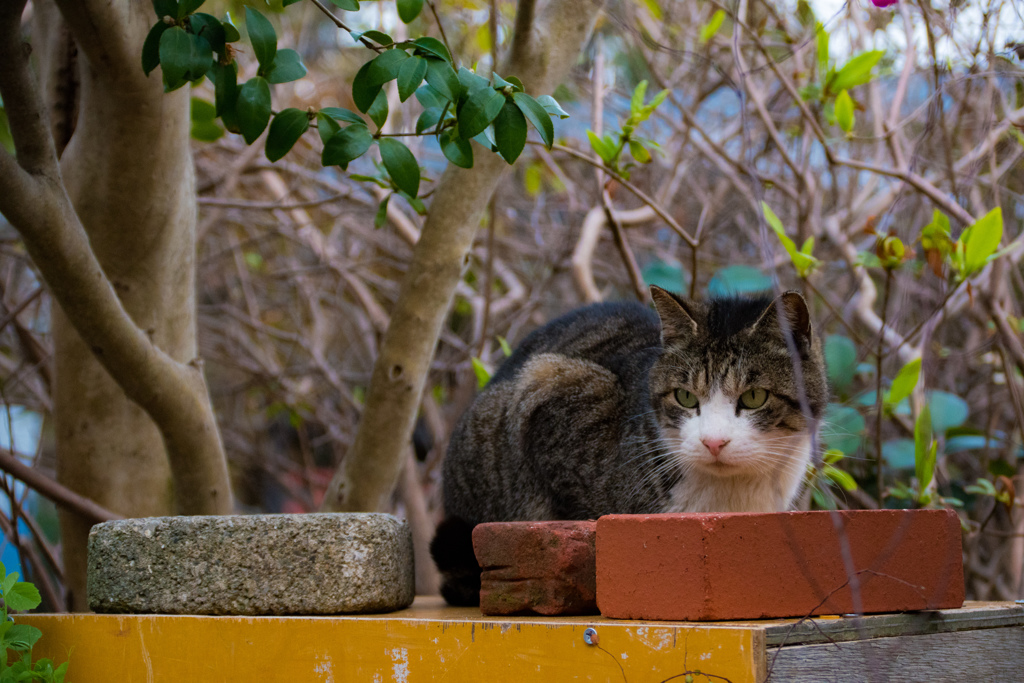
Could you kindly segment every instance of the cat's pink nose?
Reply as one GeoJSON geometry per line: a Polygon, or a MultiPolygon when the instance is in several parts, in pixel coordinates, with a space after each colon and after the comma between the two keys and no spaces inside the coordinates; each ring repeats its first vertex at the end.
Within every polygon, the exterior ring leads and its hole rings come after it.
{"type": "Polygon", "coordinates": [[[702,442],[708,449],[713,457],[717,458],[722,448],[724,448],[730,441],[729,439],[705,437],[706,438],[702,438],[702,442]]]}

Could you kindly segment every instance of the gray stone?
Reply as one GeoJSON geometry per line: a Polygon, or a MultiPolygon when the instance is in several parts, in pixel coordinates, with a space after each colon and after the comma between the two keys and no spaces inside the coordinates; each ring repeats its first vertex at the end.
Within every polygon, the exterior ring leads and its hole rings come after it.
{"type": "Polygon", "coordinates": [[[408,524],[390,515],[373,513],[293,515],[207,516],[126,519],[93,526],[88,545],[88,594],[90,608],[97,612],[223,615],[333,614],[387,612],[407,607],[414,598],[414,572],[412,539],[408,524]]]}

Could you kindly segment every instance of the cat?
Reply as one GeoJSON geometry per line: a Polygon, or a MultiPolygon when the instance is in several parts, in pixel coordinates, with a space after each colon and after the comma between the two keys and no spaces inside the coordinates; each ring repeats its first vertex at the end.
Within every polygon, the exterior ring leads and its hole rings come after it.
{"type": "Polygon", "coordinates": [[[810,417],[817,421],[824,411],[829,394],[820,340],[812,328],[806,302],[798,292],[787,292],[776,298],[716,298],[702,302],[686,300],[658,287],[650,287],[655,311],[638,303],[601,303],[575,310],[532,332],[502,365],[457,424],[442,467],[444,514],[430,549],[443,579],[442,594],[451,605],[478,605],[480,574],[470,540],[475,524],[496,521],[595,519],[610,513],[785,511],[800,491],[812,448],[810,417]]]}

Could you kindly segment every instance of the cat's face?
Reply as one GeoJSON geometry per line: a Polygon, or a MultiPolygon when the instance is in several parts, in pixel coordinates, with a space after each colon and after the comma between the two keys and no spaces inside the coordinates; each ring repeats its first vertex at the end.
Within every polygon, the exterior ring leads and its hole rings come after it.
{"type": "Polygon", "coordinates": [[[654,290],[654,299],[662,322],[663,354],[651,371],[651,397],[668,451],[683,469],[721,478],[782,477],[794,491],[802,478],[810,453],[809,421],[801,407],[801,384],[810,415],[819,418],[829,398],[820,347],[811,329],[805,302],[797,293],[784,293],[777,304],[769,299],[749,300],[715,300],[699,303],[683,301],[662,290],[654,290]],[[778,315],[780,308],[792,331],[803,381],[797,378],[778,315]]]}

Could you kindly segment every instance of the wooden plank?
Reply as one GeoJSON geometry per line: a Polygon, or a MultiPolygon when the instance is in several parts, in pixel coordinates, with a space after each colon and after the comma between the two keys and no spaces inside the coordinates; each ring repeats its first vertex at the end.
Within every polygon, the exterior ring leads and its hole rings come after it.
{"type": "Polygon", "coordinates": [[[915,636],[881,638],[832,644],[820,644],[770,649],[768,655],[768,681],[783,683],[857,683],[895,681],[926,681],[933,683],[972,681],[1020,681],[1024,676],[1024,626],[1008,627],[915,636]]]}
{"type": "Polygon", "coordinates": [[[764,638],[758,629],[728,625],[643,623],[608,620],[599,617],[547,618],[482,617],[477,609],[439,608],[436,602],[420,601],[410,609],[388,615],[361,615],[330,617],[221,617],[150,615],[19,615],[16,620],[38,627],[45,633],[34,654],[64,661],[73,649],[68,679],[78,683],[240,682],[409,683],[440,681],[660,681],[690,671],[702,671],[738,683],[764,680],[764,638]],[[594,627],[599,637],[598,645],[586,645],[583,632],[594,627]]]}
{"type": "Polygon", "coordinates": [[[773,622],[764,624],[767,646],[794,645],[848,641],[882,637],[919,635],[1020,625],[1024,625],[1024,605],[1007,602],[967,602],[963,608],[957,609],[847,617],[818,618],[799,621],[773,622]]]}

